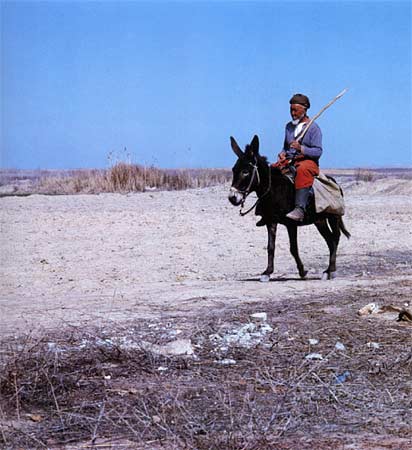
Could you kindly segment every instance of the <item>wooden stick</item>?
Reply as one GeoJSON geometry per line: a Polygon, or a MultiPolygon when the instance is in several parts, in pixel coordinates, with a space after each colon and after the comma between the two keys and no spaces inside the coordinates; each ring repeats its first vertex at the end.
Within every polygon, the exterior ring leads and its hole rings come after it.
{"type": "Polygon", "coordinates": [[[296,141],[302,141],[306,133],[315,120],[328,108],[346,93],[348,89],[346,88],[341,92],[332,100],[325,106],[310,120],[308,124],[296,139],[296,141]]]}

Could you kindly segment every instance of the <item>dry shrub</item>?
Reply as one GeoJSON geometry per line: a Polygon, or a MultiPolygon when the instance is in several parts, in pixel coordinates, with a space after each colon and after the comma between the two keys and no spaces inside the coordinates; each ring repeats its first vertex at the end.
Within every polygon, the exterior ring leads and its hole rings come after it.
{"type": "Polygon", "coordinates": [[[358,183],[362,181],[363,182],[370,182],[374,181],[375,177],[375,176],[372,170],[368,169],[364,169],[358,168],[355,173],[355,181],[358,183]]]}
{"type": "Polygon", "coordinates": [[[107,183],[109,189],[115,192],[132,191],[140,191],[144,190],[145,184],[144,170],[139,166],[122,162],[119,162],[110,168],[106,176],[107,183]]]}
{"type": "Polygon", "coordinates": [[[54,194],[76,194],[80,193],[91,194],[114,192],[124,193],[129,192],[143,192],[147,190],[181,190],[191,188],[203,188],[228,182],[231,178],[230,170],[220,169],[183,169],[179,170],[161,169],[152,166],[148,167],[124,162],[117,162],[107,170],[82,170],[72,171],[56,176],[42,177],[33,187],[31,193],[54,194]]]}
{"type": "MultiPolygon", "coordinates": [[[[0,364],[1,415],[4,426],[0,439],[9,448],[30,447],[43,448],[85,442],[92,445],[105,439],[112,441],[124,439],[134,443],[129,448],[152,448],[223,449],[340,448],[352,434],[412,438],[411,381],[412,360],[410,326],[394,323],[380,327],[377,335],[376,324],[351,313],[325,316],[324,307],[338,304],[350,311],[369,300],[355,295],[348,297],[299,300],[298,305],[286,302],[260,305],[268,313],[273,332],[265,342],[252,348],[232,346],[223,356],[208,337],[214,333],[223,333],[221,315],[211,312],[184,329],[183,334],[190,334],[198,358],[157,356],[145,350],[120,344],[122,336],[133,336],[134,341],[163,339],[146,323],[123,325],[111,324],[105,330],[73,328],[36,339],[29,337],[4,344],[0,364]],[[321,353],[324,359],[312,361],[304,358],[311,350],[321,353]],[[222,357],[237,360],[233,366],[215,364],[222,357]],[[351,374],[346,381],[338,384],[336,376],[347,371],[351,374]],[[365,344],[378,338],[381,346],[376,351],[365,344]],[[315,349],[310,348],[307,340],[313,336],[320,340],[315,349]],[[334,347],[337,340],[345,343],[346,351],[337,351],[334,347]]],[[[247,323],[251,306],[239,306],[225,311],[226,320],[236,325],[247,323]]],[[[182,327],[178,319],[166,318],[167,322],[175,320],[174,327],[182,327]]]]}

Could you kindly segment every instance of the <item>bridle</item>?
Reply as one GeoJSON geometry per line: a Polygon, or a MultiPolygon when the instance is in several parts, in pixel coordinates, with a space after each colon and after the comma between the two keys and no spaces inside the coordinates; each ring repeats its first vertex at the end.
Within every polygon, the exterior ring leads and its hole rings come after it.
{"type": "Polygon", "coordinates": [[[247,163],[253,167],[251,179],[247,188],[241,191],[239,189],[238,192],[242,194],[242,198],[240,212],[240,216],[244,216],[253,210],[257,206],[258,202],[270,192],[271,186],[271,169],[269,166],[269,183],[267,189],[262,196],[258,198],[254,204],[247,211],[243,211],[244,204],[246,199],[251,192],[250,190],[253,184],[255,177],[257,178],[257,182],[259,187],[261,181],[256,158],[253,164],[252,162],[247,163]]]}

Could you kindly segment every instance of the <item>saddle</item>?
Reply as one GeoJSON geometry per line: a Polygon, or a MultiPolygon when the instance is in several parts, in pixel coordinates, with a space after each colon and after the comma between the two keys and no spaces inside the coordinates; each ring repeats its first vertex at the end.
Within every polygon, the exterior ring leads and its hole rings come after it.
{"type": "MultiPolygon", "coordinates": [[[[313,192],[315,203],[316,213],[320,213],[324,212],[343,216],[345,212],[345,207],[343,195],[343,191],[335,180],[321,172],[315,177],[313,187],[313,192]]],[[[296,173],[296,168],[294,165],[295,159],[286,159],[280,160],[280,159],[275,163],[271,165],[281,170],[281,173],[287,177],[292,184],[294,184],[296,173]]]]}
{"type": "Polygon", "coordinates": [[[294,165],[294,160],[292,159],[278,159],[278,161],[277,162],[272,164],[272,167],[278,168],[281,172],[284,175],[290,180],[293,185],[296,175],[296,168],[294,165]]]}

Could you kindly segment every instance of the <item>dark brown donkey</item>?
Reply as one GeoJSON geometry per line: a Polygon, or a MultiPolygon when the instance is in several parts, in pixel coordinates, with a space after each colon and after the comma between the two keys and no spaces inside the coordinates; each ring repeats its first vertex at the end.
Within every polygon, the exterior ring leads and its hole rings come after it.
{"type": "Polygon", "coordinates": [[[328,268],[323,272],[322,280],[334,279],[336,270],[336,257],[341,231],[349,239],[350,233],[346,230],[341,216],[328,213],[316,213],[313,195],[307,207],[304,222],[298,223],[285,217],[294,207],[295,189],[291,181],[276,168],[269,166],[266,158],[259,154],[259,138],[255,135],[250,144],[242,151],[233,137],[230,138],[232,148],[238,159],[233,168],[233,179],[229,195],[229,201],[236,206],[241,205],[251,192],[256,192],[258,197],[259,209],[267,225],[268,237],[268,264],[259,281],[269,281],[274,268],[274,256],[277,225],[282,224],[286,226],[289,235],[290,251],[296,262],[298,271],[301,278],[305,278],[307,274],[298,252],[297,235],[297,226],[314,224],[328,245],[330,255],[328,268]]]}

